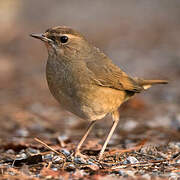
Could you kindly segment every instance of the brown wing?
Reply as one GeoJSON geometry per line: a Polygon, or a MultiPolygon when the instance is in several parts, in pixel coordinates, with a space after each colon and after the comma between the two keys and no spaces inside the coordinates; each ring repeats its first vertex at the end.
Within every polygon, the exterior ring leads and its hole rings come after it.
{"type": "Polygon", "coordinates": [[[86,61],[87,66],[88,68],[95,76],[97,84],[106,87],[108,87],[120,90],[124,90],[136,92],[139,92],[143,90],[143,87],[142,87],[136,83],[137,82],[130,77],[117,66],[114,64],[112,62],[108,57],[103,54],[104,53],[99,52],[98,55],[94,56],[96,59],[95,58],[87,60],[86,61]]]}

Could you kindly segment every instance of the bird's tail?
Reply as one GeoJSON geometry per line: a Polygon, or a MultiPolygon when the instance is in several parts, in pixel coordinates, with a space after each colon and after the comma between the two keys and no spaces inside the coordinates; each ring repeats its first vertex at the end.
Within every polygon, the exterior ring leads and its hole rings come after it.
{"type": "Polygon", "coordinates": [[[136,79],[136,82],[145,89],[145,90],[149,88],[153,85],[158,84],[166,84],[169,82],[166,80],[147,80],[139,79],[140,78],[136,79]]]}

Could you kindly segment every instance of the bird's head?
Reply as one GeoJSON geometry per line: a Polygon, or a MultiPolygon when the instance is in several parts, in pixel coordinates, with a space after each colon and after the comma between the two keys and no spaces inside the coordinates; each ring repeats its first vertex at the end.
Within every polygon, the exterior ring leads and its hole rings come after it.
{"type": "Polygon", "coordinates": [[[68,27],[62,26],[57,26],[59,27],[54,27],[49,29],[44,32],[46,33],[38,34],[31,34],[32,37],[42,40],[45,44],[48,50],[48,53],[50,56],[55,54],[61,58],[71,59],[73,58],[78,59],[86,57],[90,52],[92,47],[84,37],[83,35],[82,35],[78,32],[68,27]]]}

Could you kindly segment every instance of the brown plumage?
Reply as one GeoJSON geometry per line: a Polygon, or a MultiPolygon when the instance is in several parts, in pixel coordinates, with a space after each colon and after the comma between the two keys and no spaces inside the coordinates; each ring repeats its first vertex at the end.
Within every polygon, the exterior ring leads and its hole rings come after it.
{"type": "Polygon", "coordinates": [[[77,155],[82,144],[90,131],[96,120],[100,119],[110,113],[113,118],[113,124],[111,129],[100,153],[99,158],[102,158],[106,146],[114,131],[119,119],[119,114],[118,109],[121,104],[126,101],[136,93],[138,93],[145,89],[146,89],[155,84],[165,84],[168,82],[164,80],[146,80],[130,77],[117,66],[102,52],[87,41],[85,37],[78,32],[70,28],[63,26],[50,28],[43,34],[33,34],[30,36],[40,39],[45,42],[48,52],[48,59],[46,69],[46,75],[49,88],[52,94],[65,109],[84,119],[91,121],[87,131],[81,140],[76,150],[76,155],[77,155]]]}

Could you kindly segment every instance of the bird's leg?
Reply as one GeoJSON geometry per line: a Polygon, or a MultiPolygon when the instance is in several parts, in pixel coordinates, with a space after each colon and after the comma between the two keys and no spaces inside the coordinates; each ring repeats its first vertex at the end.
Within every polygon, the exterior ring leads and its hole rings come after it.
{"type": "Polygon", "coordinates": [[[86,139],[92,128],[96,121],[92,121],[89,125],[86,132],[77,146],[75,152],[75,156],[79,154],[80,156],[80,151],[79,151],[83,143],[86,139]]]}
{"type": "Polygon", "coordinates": [[[117,110],[113,112],[112,115],[113,120],[113,124],[109,133],[101,150],[99,155],[99,159],[101,159],[105,150],[108,143],[117,125],[119,120],[119,114],[118,110],[117,110]]]}

